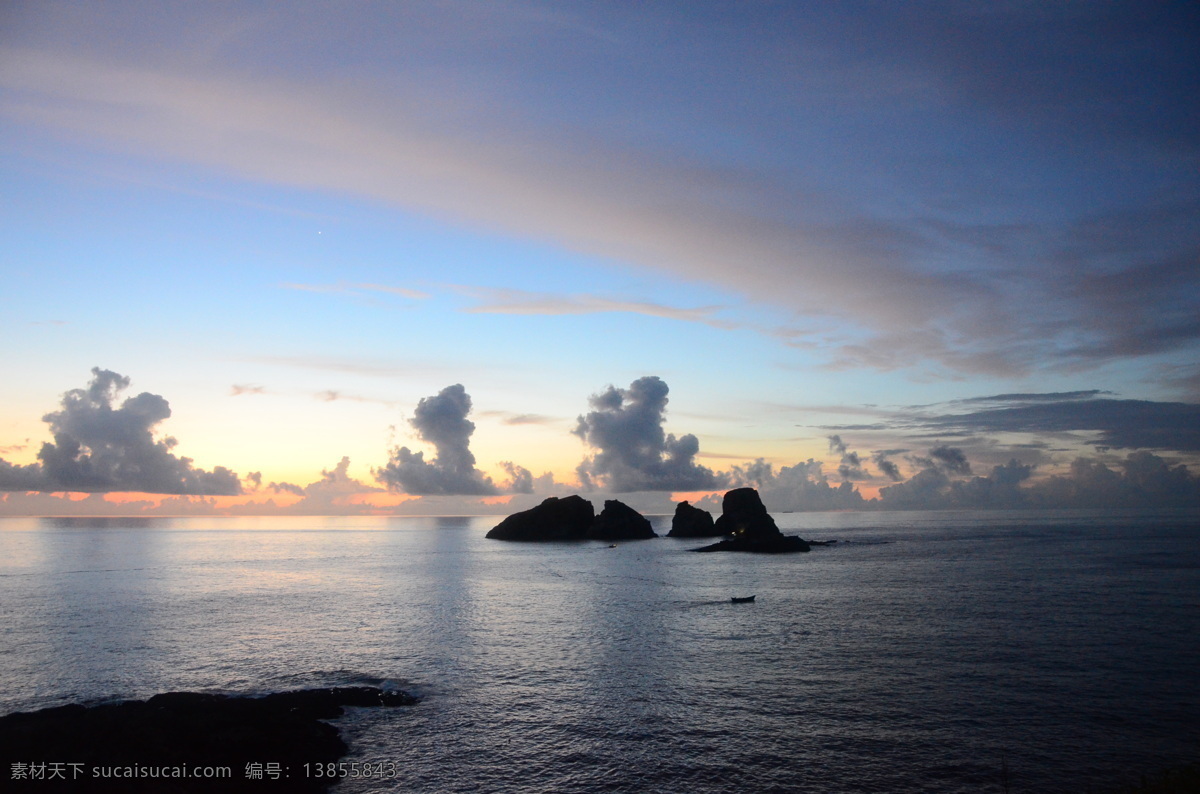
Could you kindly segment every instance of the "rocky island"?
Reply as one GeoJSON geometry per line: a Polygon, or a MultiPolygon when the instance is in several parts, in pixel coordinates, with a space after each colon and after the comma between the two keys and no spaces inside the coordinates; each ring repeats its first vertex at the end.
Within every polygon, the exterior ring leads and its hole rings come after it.
{"type": "MultiPolygon", "coordinates": [[[[591,540],[613,541],[647,539],[657,537],[649,521],[635,510],[617,500],[606,500],[602,511],[598,516],[591,502],[578,495],[550,497],[535,507],[510,515],[487,533],[486,538],[513,541],[544,542],[591,540]]],[[[755,489],[747,487],[730,490],[723,496],[722,515],[714,521],[709,513],[684,501],[677,506],[669,537],[725,537],[725,539],[693,551],[737,551],[759,553],[808,552],[811,545],[800,537],[783,535],[767,511],[755,489]]]]}
{"type": "Polygon", "coordinates": [[[650,521],[632,508],[617,500],[606,500],[603,510],[595,519],[587,532],[588,539],[612,541],[621,540],[637,540],[657,537],[651,526],[650,521]]]}
{"type": "Polygon", "coordinates": [[[646,539],[657,537],[648,520],[636,511],[617,500],[607,500],[601,513],[596,515],[592,503],[576,494],[564,498],[550,497],[531,509],[512,514],[487,533],[486,537],[492,539],[539,542],[585,540],[603,540],[608,541],[646,539]]]}
{"type": "Polygon", "coordinates": [[[726,533],[716,530],[712,516],[708,511],[692,506],[686,501],[682,501],[677,506],[672,521],[672,527],[667,537],[687,538],[719,536],[726,533]]]}
{"type": "Polygon", "coordinates": [[[86,706],[76,704],[0,716],[0,778],[13,781],[13,790],[82,792],[323,792],[348,773],[338,761],[349,750],[336,728],[325,721],[342,715],[344,706],[389,707],[415,704],[416,699],[406,693],[367,686],[294,691],[255,697],[186,692],[160,694],[143,701],[135,700],[86,706]]]}
{"type": "Polygon", "coordinates": [[[722,506],[722,515],[713,523],[717,535],[730,535],[728,539],[693,550],[701,552],[734,551],[761,553],[810,552],[810,544],[797,536],[784,536],[762,503],[757,490],[748,487],[731,490],[724,495],[722,506]]]}

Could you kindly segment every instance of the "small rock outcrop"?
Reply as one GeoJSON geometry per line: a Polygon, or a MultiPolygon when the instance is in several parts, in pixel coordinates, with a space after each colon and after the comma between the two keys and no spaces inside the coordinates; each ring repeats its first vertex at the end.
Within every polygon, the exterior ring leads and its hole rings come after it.
{"type": "Polygon", "coordinates": [[[262,697],[238,697],[215,694],[183,692],[161,694],[144,701],[135,700],[84,707],[76,704],[0,716],[0,758],[6,777],[39,764],[44,771],[42,777],[25,780],[37,791],[92,792],[314,792],[324,792],[346,773],[335,763],[349,750],[334,726],[322,721],[342,715],[344,706],[398,706],[416,703],[412,695],[365,686],[278,693],[262,697]],[[191,771],[200,767],[223,768],[229,773],[213,778],[190,776],[191,771]],[[274,775],[264,768],[270,763],[274,775]]]}
{"type": "Polygon", "coordinates": [[[587,533],[589,539],[613,541],[618,540],[634,540],[654,538],[658,535],[653,531],[650,521],[632,508],[617,500],[606,500],[602,512],[597,515],[587,533]]]}
{"type": "Polygon", "coordinates": [[[677,505],[668,537],[692,538],[697,537],[714,537],[725,533],[716,530],[712,516],[708,511],[692,506],[686,501],[682,501],[677,505]]]}
{"type": "Polygon", "coordinates": [[[562,498],[550,497],[531,509],[512,514],[487,533],[486,538],[515,541],[564,541],[585,539],[596,517],[592,503],[577,495],[562,498]]]}
{"type": "Polygon", "coordinates": [[[752,488],[739,488],[726,493],[723,500],[723,513],[715,522],[715,529],[724,535],[731,535],[728,539],[694,550],[699,552],[736,551],[762,553],[810,552],[809,544],[797,536],[786,536],[782,534],[762,503],[757,491],[752,488]]]}
{"type": "Polygon", "coordinates": [[[736,537],[693,550],[699,552],[735,551],[740,552],[763,553],[781,553],[804,552],[810,551],[810,544],[797,536],[786,536],[781,534],[777,537],[771,538],[756,538],[736,537]]]}

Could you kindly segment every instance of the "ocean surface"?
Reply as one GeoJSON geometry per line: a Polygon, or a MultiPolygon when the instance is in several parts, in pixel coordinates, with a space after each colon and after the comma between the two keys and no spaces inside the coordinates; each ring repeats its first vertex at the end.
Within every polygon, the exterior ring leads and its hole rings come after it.
{"type": "MultiPolygon", "coordinates": [[[[410,690],[423,699],[415,708],[354,710],[338,722],[357,762],[394,764],[395,778],[344,781],[336,791],[481,792],[1079,792],[1132,780],[1200,754],[1200,516],[1195,513],[912,512],[775,515],[784,531],[839,544],[796,555],[692,554],[699,542],[663,538],[642,542],[533,545],[485,540],[497,518],[0,519],[0,712],[191,690],[255,693],[322,685],[374,684],[410,690]]],[[[664,535],[669,518],[654,521],[664,535]]]]}

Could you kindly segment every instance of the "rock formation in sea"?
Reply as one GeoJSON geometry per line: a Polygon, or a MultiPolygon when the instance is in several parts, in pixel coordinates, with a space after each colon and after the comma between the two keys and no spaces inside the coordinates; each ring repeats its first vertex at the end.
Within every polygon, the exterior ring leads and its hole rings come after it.
{"type": "Polygon", "coordinates": [[[712,537],[726,534],[716,530],[712,516],[708,511],[692,506],[686,501],[682,501],[677,505],[668,537],[690,538],[699,537],[712,537]]]}
{"type": "Polygon", "coordinates": [[[694,550],[703,552],[722,551],[736,551],[764,553],[806,552],[810,550],[809,544],[798,536],[786,536],[782,534],[762,503],[757,491],[752,488],[739,488],[727,492],[723,498],[722,515],[715,521],[715,528],[722,535],[729,534],[731,538],[694,550]]]}
{"type": "MultiPolygon", "coordinates": [[[[344,706],[402,706],[417,702],[411,695],[364,686],[278,693],[258,698],[187,692],[161,694],[144,701],[137,700],[86,706],[76,704],[0,716],[0,762],[8,779],[21,774],[12,790],[27,782],[36,791],[92,792],[301,792],[324,792],[346,774],[337,762],[349,749],[334,726],[322,721],[342,716],[344,706]],[[194,769],[227,768],[228,774],[216,777],[195,776],[194,769]]],[[[385,785],[386,770],[376,770],[385,785]]]]}
{"type": "Polygon", "coordinates": [[[722,503],[722,515],[715,520],[715,528],[718,535],[736,535],[751,538],[762,538],[780,536],[780,531],[763,504],[756,489],[745,487],[729,491],[724,495],[722,503]]]}
{"type": "Polygon", "coordinates": [[[589,539],[614,541],[619,540],[633,540],[654,538],[658,535],[653,531],[650,521],[632,508],[617,500],[606,500],[602,512],[597,515],[587,533],[589,539]]]}
{"type": "Polygon", "coordinates": [[[577,495],[562,498],[550,497],[531,509],[512,514],[487,533],[486,538],[519,541],[561,541],[585,539],[595,519],[595,511],[591,502],[577,495]]]}

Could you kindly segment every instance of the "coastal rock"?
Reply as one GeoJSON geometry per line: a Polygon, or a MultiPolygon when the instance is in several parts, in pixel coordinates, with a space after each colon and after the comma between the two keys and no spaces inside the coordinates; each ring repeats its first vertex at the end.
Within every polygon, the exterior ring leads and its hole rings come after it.
{"type": "Polygon", "coordinates": [[[703,537],[712,537],[724,534],[716,530],[712,516],[708,511],[692,506],[686,501],[682,501],[677,505],[668,537],[680,537],[684,538],[703,537]]]}
{"type": "Polygon", "coordinates": [[[648,519],[632,508],[617,500],[606,500],[602,511],[594,520],[587,533],[589,539],[614,541],[615,540],[630,540],[647,539],[657,537],[648,519]]]}
{"type": "Polygon", "coordinates": [[[773,519],[767,512],[756,490],[751,488],[738,488],[726,493],[723,500],[723,513],[715,522],[715,529],[724,535],[730,535],[728,539],[694,550],[700,552],[733,551],[757,553],[786,553],[810,551],[810,544],[797,536],[786,536],[781,533],[773,519]]]}
{"type": "Polygon", "coordinates": [[[731,490],[724,495],[722,505],[722,515],[715,520],[716,535],[732,535],[749,538],[768,538],[781,536],[781,532],[761,501],[757,490],[748,487],[731,490]]]}
{"type": "Polygon", "coordinates": [[[755,538],[741,537],[736,537],[692,550],[700,552],[735,551],[757,553],[781,553],[804,552],[810,551],[810,544],[797,536],[780,535],[776,537],[755,538]]]}
{"type": "Polygon", "coordinates": [[[30,778],[38,791],[117,792],[324,792],[343,775],[334,765],[348,750],[334,726],[322,721],[342,715],[344,706],[401,706],[417,702],[409,694],[368,687],[351,687],[278,693],[264,697],[238,697],[204,693],[176,692],[157,695],[145,701],[134,700],[86,707],[77,704],[0,716],[0,763],[9,779],[22,770],[32,775],[39,764],[42,778],[30,778]],[[191,772],[198,767],[223,767],[229,772],[219,777],[194,777],[191,772]],[[266,767],[278,770],[273,778],[266,767]]]}
{"type": "Polygon", "coordinates": [[[550,497],[531,509],[512,514],[487,533],[486,538],[516,541],[561,541],[585,539],[595,517],[594,506],[589,502],[576,494],[564,498],[550,497]]]}

